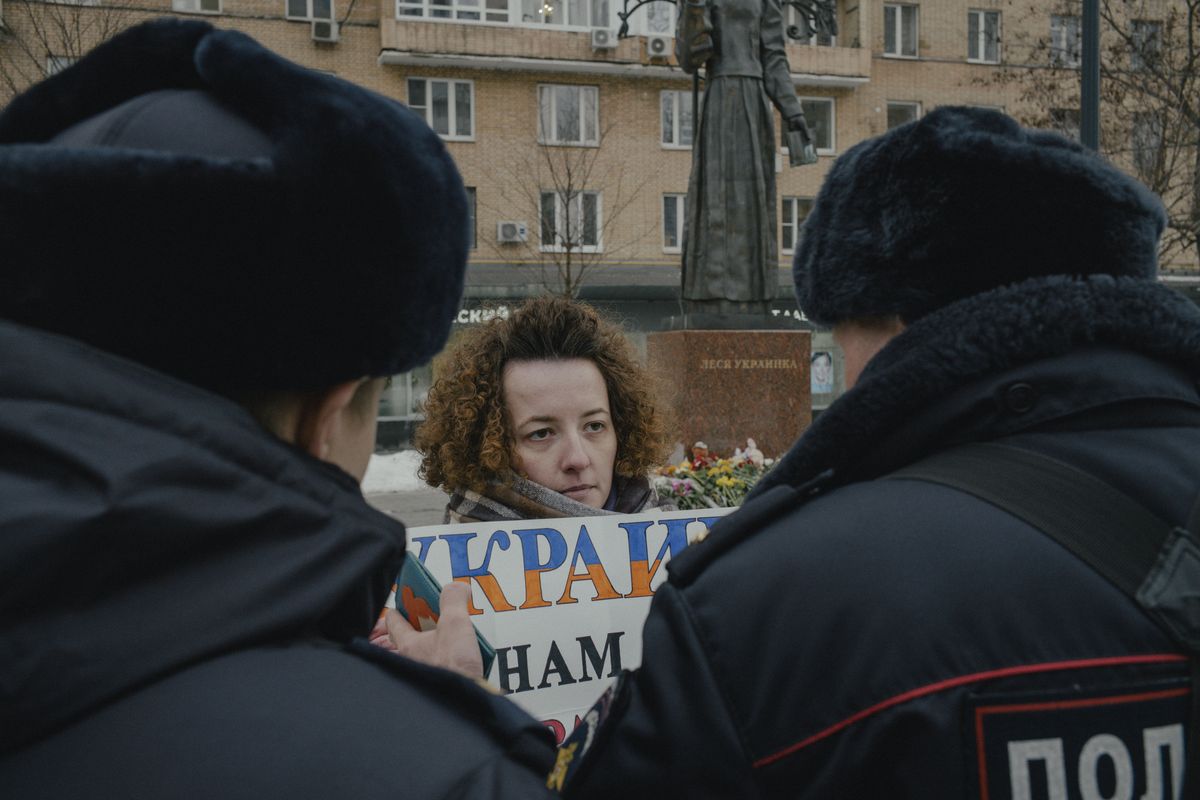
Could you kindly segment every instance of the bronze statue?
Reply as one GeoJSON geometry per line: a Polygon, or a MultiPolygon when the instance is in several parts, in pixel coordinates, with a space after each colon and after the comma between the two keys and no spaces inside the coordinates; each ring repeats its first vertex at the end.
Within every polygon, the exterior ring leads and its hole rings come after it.
{"type": "Polygon", "coordinates": [[[791,166],[816,162],[816,156],[801,105],[795,93],[784,46],[784,30],[780,0],[686,0],[679,15],[675,45],[678,62],[688,74],[705,67],[705,92],[693,146],[692,168],[688,188],[682,273],[682,295],[687,311],[764,313],[775,294],[777,277],[774,116],[767,102],[768,97],[786,120],[791,166]]]}

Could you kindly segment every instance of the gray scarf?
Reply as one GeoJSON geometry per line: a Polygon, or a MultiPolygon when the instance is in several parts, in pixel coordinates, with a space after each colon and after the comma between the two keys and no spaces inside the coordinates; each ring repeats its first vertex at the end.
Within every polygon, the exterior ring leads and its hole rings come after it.
{"type": "Polygon", "coordinates": [[[490,484],[485,494],[462,488],[452,493],[443,522],[461,522],[580,517],[635,513],[648,508],[672,509],[659,499],[646,478],[629,478],[615,475],[614,486],[616,494],[615,510],[610,511],[585,505],[544,486],[516,475],[510,482],[490,484]]]}

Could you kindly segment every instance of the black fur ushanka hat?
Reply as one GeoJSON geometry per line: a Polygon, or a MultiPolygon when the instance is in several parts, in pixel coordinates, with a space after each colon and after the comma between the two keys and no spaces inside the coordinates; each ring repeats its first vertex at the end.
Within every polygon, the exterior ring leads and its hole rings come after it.
{"type": "Polygon", "coordinates": [[[828,325],[855,318],[898,315],[907,323],[951,302],[993,288],[1041,276],[1102,274],[1153,279],[1157,272],[1157,244],[1166,221],[1161,202],[1149,190],[1089,150],[1057,134],[1023,128],[1002,113],[979,108],[941,107],[920,119],[852,147],[835,162],[805,222],[793,269],[798,303],[811,320],[828,325]]]}
{"type": "Polygon", "coordinates": [[[468,243],[466,194],[460,176],[439,138],[422,119],[399,103],[337,78],[294,65],[239,32],[216,30],[203,22],[162,19],[131,28],[17,98],[0,115],[0,317],[67,335],[216,391],[316,389],[354,378],[399,373],[426,361],[444,344],[461,296],[468,243]]]}

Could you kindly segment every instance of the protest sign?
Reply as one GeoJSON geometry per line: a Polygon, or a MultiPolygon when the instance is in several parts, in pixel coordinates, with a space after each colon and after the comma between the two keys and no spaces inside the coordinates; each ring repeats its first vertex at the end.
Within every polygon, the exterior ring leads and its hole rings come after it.
{"type": "Polygon", "coordinates": [[[641,631],[655,589],[666,579],[665,563],[733,508],[725,508],[576,518],[471,523],[417,527],[408,531],[409,551],[443,584],[454,579],[472,585],[472,621],[497,652],[489,678],[490,683],[549,726],[560,741],[623,668],[637,667],[641,658],[641,631]]]}

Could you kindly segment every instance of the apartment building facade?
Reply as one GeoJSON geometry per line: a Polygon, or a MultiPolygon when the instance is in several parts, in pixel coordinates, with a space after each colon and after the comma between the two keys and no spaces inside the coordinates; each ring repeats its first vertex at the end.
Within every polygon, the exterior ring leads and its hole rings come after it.
{"type": "MultiPolygon", "coordinates": [[[[49,4],[40,0],[4,0],[0,10],[8,33],[0,37],[0,78],[22,63],[27,71],[60,69],[106,32],[164,12],[202,16],[218,26],[240,29],[296,62],[331,72],[409,104],[441,135],[462,171],[473,206],[471,255],[466,296],[455,326],[474,325],[536,293],[569,289],[623,319],[636,342],[677,316],[685,198],[690,169],[694,93],[704,89],[678,67],[673,52],[676,6],[668,0],[623,4],[618,0],[156,0],[140,5],[111,6],[104,0],[49,4]],[[39,41],[37,16],[48,14],[96,20],[111,17],[75,42],[39,41]]],[[[790,259],[810,204],[833,160],[852,145],[945,104],[989,105],[1021,117],[1035,101],[1014,75],[1027,68],[1058,67],[1067,83],[1077,80],[1080,33],[1078,5],[1047,3],[1043,8],[1009,0],[833,0],[837,32],[805,36],[805,12],[784,3],[791,73],[816,140],[819,163],[794,169],[777,141],[778,286],[771,324],[811,329],[791,298],[790,259]]],[[[384,403],[386,440],[403,443],[419,410],[431,373],[427,368],[398,379],[384,403]]],[[[814,353],[826,353],[833,364],[833,380],[814,387],[814,407],[826,406],[841,389],[841,359],[826,332],[814,332],[814,353]]],[[[1142,0],[1150,5],[1134,14],[1142,23],[1166,14],[1174,0],[1142,0]]],[[[1069,107],[1053,118],[1069,133],[1077,121],[1069,107]]],[[[1183,252],[1174,271],[1194,273],[1194,257],[1183,252]]],[[[312,219],[297,235],[320,230],[320,219],[312,219]]],[[[0,84],[0,103],[19,87],[0,84]]],[[[1134,171],[1139,155],[1132,147],[1125,166],[1134,171]]]]}

